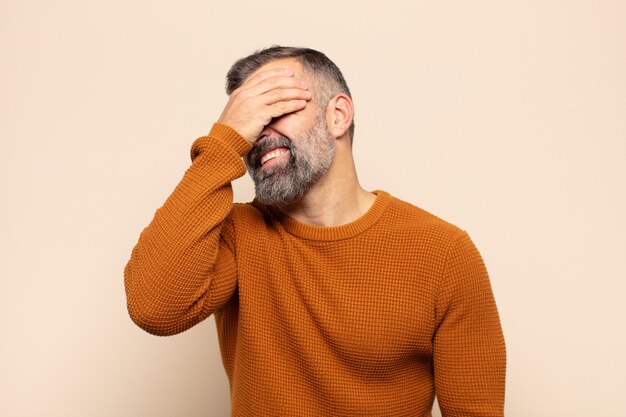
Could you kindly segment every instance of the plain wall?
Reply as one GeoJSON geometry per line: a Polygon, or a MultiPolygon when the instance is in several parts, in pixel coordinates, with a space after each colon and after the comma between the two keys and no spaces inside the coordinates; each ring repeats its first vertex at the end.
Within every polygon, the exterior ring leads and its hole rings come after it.
{"type": "MultiPolygon", "coordinates": [[[[327,53],[343,71],[352,90],[356,108],[355,159],[365,189],[384,189],[469,231],[489,270],[507,343],[506,416],[591,416],[626,416],[625,304],[626,278],[626,1],[611,1],[337,2],[239,1],[235,2],[83,0],[35,1],[0,0],[0,415],[8,417],[60,416],[228,416],[228,385],[219,354],[213,317],[182,334],[165,338],[148,335],[132,323],[126,311],[122,272],[141,231],[174,188],[190,163],[189,150],[194,139],[207,133],[226,102],[224,75],[234,60],[262,47],[278,44],[313,47],[327,53]]],[[[249,201],[254,193],[248,176],[234,184],[237,201],[249,201]]]]}

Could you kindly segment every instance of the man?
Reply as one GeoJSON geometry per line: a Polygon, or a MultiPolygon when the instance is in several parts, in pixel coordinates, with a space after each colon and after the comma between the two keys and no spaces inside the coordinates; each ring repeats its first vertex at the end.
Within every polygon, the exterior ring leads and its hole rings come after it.
{"type": "Polygon", "coordinates": [[[368,192],[359,185],[351,151],[354,129],[352,96],[340,71],[324,54],[310,49],[273,47],[237,61],[228,73],[227,91],[230,97],[223,113],[208,135],[196,139],[191,147],[191,164],[178,185],[141,234],[124,271],[129,313],[136,324],[155,335],[171,335],[183,332],[214,313],[224,367],[230,381],[232,416],[430,416],[436,393],[443,416],[503,416],[505,373],[505,345],[489,278],[480,254],[465,231],[424,210],[397,199],[383,191],[368,192]],[[244,175],[247,169],[255,181],[256,199],[250,204],[233,204],[231,181],[244,175]]]}

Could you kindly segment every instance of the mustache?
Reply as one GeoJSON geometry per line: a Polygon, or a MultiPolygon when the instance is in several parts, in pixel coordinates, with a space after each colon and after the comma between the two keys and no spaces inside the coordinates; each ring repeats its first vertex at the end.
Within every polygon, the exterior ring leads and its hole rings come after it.
{"type": "Polygon", "coordinates": [[[284,147],[289,149],[291,155],[293,156],[294,144],[292,140],[283,136],[278,136],[280,137],[266,138],[255,142],[252,148],[246,156],[249,165],[255,168],[261,167],[260,160],[260,155],[269,150],[280,147],[284,147]]]}

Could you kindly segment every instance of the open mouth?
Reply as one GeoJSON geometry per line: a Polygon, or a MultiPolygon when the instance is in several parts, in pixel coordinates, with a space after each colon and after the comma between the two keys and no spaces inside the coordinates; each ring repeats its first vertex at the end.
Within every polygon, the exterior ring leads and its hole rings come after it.
{"type": "Polygon", "coordinates": [[[260,155],[259,161],[261,166],[265,166],[267,164],[271,165],[282,156],[290,152],[289,148],[280,146],[282,147],[275,148],[264,152],[260,155]]]}

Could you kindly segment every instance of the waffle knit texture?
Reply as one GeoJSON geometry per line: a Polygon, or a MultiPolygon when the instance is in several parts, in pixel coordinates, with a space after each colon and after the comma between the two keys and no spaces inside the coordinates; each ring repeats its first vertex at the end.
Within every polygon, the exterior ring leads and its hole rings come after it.
{"type": "Polygon", "coordinates": [[[231,182],[247,172],[242,159],[251,146],[234,130],[217,122],[208,135],[197,138],[191,146],[191,164],[178,185],[142,231],[123,272],[128,309],[134,323],[156,336],[181,333],[213,314],[216,322],[223,363],[229,380],[233,416],[430,416],[436,393],[443,417],[503,417],[506,355],[503,334],[487,270],[478,251],[466,231],[380,190],[369,212],[349,224],[333,227],[319,227],[300,223],[261,203],[233,204],[231,182]]]}

